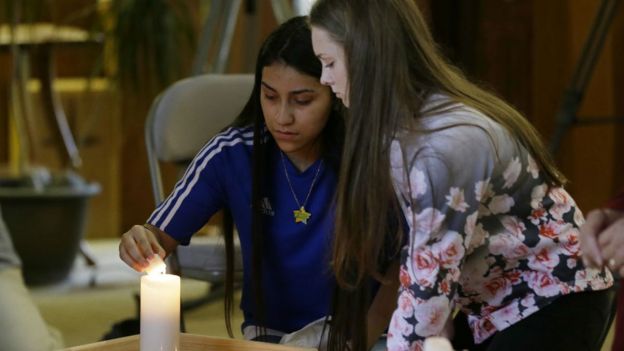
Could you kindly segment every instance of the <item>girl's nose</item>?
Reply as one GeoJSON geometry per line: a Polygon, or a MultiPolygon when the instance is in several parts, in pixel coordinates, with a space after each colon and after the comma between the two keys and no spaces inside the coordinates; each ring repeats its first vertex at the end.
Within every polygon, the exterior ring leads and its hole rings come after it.
{"type": "Polygon", "coordinates": [[[322,85],[329,86],[333,83],[329,75],[326,71],[323,71],[321,76],[320,78],[320,82],[322,85]]]}
{"type": "Polygon", "coordinates": [[[294,119],[292,115],[291,109],[289,108],[288,104],[284,103],[278,109],[275,118],[278,124],[284,125],[292,123],[294,119]]]}

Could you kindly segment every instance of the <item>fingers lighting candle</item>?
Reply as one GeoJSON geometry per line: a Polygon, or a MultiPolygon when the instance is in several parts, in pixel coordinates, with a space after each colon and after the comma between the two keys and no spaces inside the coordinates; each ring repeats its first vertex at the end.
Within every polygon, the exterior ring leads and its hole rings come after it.
{"type": "Polygon", "coordinates": [[[162,259],[157,254],[149,261],[149,265],[146,270],[147,274],[141,277],[140,300],[140,351],[179,351],[180,300],[180,276],[165,274],[166,266],[162,259]]]}

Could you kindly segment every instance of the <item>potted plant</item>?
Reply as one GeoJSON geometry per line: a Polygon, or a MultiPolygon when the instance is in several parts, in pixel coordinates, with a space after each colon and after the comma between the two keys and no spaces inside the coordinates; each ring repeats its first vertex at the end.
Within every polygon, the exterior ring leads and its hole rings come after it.
{"type": "Polygon", "coordinates": [[[24,278],[27,284],[32,285],[52,283],[63,280],[70,271],[84,235],[88,200],[99,192],[99,186],[82,178],[77,171],[80,166],[79,152],[59,101],[52,87],[54,76],[53,47],[64,41],[79,40],[69,28],[60,28],[39,21],[46,12],[45,3],[30,1],[1,1],[5,22],[0,31],[0,45],[9,51],[11,59],[11,74],[3,89],[9,94],[8,110],[9,122],[8,135],[9,163],[0,176],[0,205],[3,217],[12,236],[14,245],[22,261],[24,278]],[[57,149],[64,166],[56,170],[46,167],[43,159],[33,163],[33,142],[36,138],[30,113],[31,107],[26,87],[32,66],[32,73],[39,78],[41,95],[48,122],[59,133],[50,147],[57,149]],[[29,57],[36,57],[31,66],[29,57]]]}

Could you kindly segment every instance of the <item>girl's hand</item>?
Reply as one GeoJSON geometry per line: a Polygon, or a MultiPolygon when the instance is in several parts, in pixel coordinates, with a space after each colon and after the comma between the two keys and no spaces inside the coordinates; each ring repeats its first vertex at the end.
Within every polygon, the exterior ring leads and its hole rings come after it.
{"type": "Polygon", "coordinates": [[[138,272],[142,272],[148,265],[148,259],[156,254],[164,259],[166,255],[166,252],[160,244],[156,235],[145,227],[140,225],[134,225],[131,229],[122,235],[119,247],[119,255],[122,260],[123,261],[138,272]]]}

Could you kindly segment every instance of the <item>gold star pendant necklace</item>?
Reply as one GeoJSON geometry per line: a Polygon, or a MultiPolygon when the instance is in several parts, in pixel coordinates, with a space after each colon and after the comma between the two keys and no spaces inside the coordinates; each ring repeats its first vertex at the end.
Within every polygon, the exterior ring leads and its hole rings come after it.
{"type": "Polygon", "coordinates": [[[300,202],[293,188],[286,166],[283,152],[280,152],[281,159],[283,167],[290,190],[296,202],[299,209],[293,211],[295,223],[300,223],[307,224],[308,219],[313,215],[305,210],[305,206],[308,200],[323,165],[323,160],[321,160],[317,168],[316,173],[313,179],[308,192],[305,199],[303,203],[300,202]]]}

